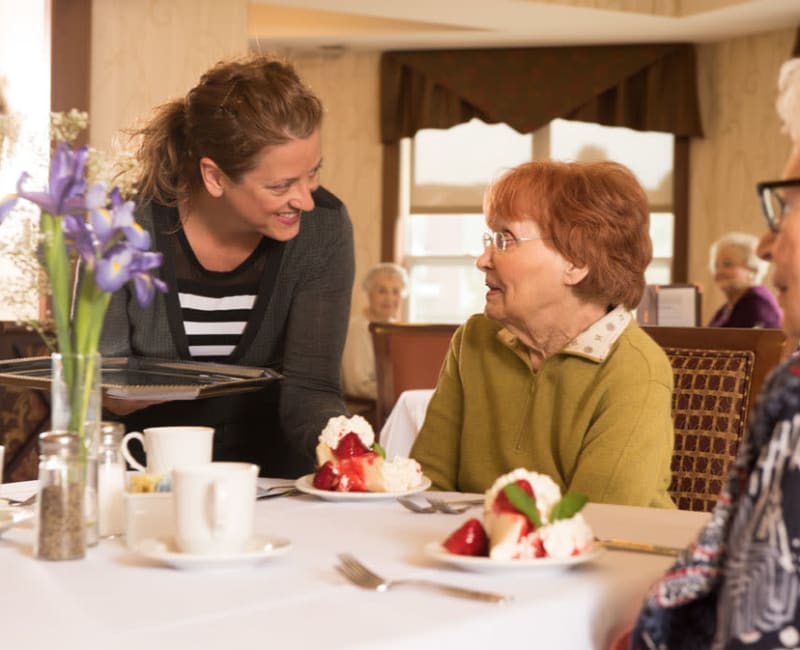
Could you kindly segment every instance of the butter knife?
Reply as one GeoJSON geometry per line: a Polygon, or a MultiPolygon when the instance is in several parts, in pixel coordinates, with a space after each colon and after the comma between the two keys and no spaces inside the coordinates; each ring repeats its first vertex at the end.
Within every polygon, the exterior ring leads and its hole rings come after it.
{"type": "Polygon", "coordinates": [[[611,538],[613,539],[596,539],[596,543],[610,550],[617,550],[638,552],[670,556],[675,557],[684,549],[680,548],[646,543],[635,542],[627,540],[611,538]]]}

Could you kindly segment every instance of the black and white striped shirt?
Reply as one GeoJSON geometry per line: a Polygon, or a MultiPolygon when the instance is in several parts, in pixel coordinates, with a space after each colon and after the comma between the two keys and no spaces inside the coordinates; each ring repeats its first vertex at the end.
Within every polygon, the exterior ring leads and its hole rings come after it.
{"type": "Polygon", "coordinates": [[[246,260],[235,269],[224,272],[209,271],[200,265],[182,232],[180,233],[179,273],[177,279],[179,303],[191,357],[201,361],[228,362],[241,338],[254,306],[266,257],[266,239],[262,241],[246,260]]]}

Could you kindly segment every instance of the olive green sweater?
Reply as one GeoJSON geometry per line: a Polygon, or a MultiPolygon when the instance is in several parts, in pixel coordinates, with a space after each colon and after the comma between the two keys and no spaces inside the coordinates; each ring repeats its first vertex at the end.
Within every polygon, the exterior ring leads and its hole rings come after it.
{"type": "Polygon", "coordinates": [[[424,422],[411,452],[438,489],[483,492],[502,474],[520,467],[549,475],[564,491],[583,493],[593,502],[659,507],[675,507],[668,494],[673,438],[671,411],[672,373],[670,364],[662,349],[631,320],[602,358],[565,350],[547,359],[537,372],[532,369],[526,348],[499,324],[477,314],[456,331],[424,422]]]}

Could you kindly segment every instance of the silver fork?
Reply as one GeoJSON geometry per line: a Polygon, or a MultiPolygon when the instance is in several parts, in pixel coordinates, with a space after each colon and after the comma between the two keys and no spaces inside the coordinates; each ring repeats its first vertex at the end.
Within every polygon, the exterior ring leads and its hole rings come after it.
{"type": "Polygon", "coordinates": [[[479,506],[484,503],[484,497],[477,498],[448,501],[437,497],[427,496],[426,499],[434,508],[440,512],[448,514],[462,514],[471,508],[479,506]]]}
{"type": "Polygon", "coordinates": [[[426,506],[419,504],[411,498],[403,497],[398,497],[397,501],[406,508],[416,513],[428,514],[438,512],[448,514],[461,514],[465,512],[469,509],[483,503],[483,499],[468,499],[449,501],[434,497],[425,497],[430,505],[426,506]]]}
{"type": "Polygon", "coordinates": [[[450,595],[487,602],[504,603],[513,600],[511,596],[488,592],[478,591],[421,579],[388,580],[381,577],[371,571],[350,554],[339,554],[340,565],[335,568],[347,579],[358,586],[367,589],[381,592],[388,591],[395,587],[411,586],[441,591],[450,595]]]}

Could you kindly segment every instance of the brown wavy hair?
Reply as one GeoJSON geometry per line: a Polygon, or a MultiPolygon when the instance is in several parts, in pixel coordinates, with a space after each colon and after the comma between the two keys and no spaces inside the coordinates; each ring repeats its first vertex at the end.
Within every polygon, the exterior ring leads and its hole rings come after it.
{"type": "Polygon", "coordinates": [[[311,136],[321,125],[323,111],[321,101],[300,79],[293,67],[285,61],[263,56],[256,56],[217,64],[202,75],[199,82],[185,97],[170,101],[158,107],[149,123],[131,134],[139,139],[137,154],[140,170],[136,183],[139,199],[144,202],[152,200],[171,207],[188,199],[203,186],[198,164],[202,157],[211,158],[234,183],[244,174],[255,167],[264,148],[311,136]]]}
{"type": "Polygon", "coordinates": [[[484,209],[489,227],[494,228],[501,222],[533,221],[538,227],[545,242],[573,264],[588,267],[588,275],[572,289],[577,295],[588,301],[616,305],[621,304],[631,309],[639,304],[645,285],[644,272],[652,258],[652,244],[649,234],[649,206],[645,192],[630,170],[620,164],[612,162],[571,162],[535,161],[520,165],[508,171],[490,186],[485,197],[484,209]]]}

